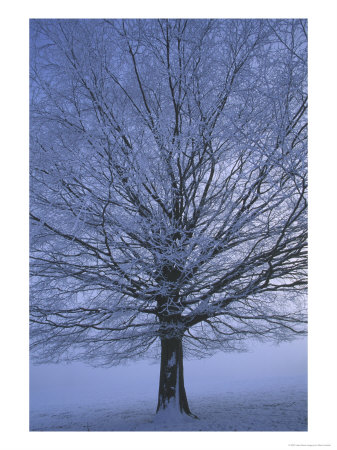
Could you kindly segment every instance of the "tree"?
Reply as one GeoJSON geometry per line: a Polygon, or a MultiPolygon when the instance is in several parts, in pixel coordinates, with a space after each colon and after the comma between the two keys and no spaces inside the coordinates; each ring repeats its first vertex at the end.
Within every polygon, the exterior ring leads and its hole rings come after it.
{"type": "Polygon", "coordinates": [[[162,354],[157,412],[173,407],[182,413],[191,415],[184,388],[183,355],[207,356],[220,349],[226,351],[243,350],[248,339],[288,340],[306,332],[306,166],[306,108],[306,21],[297,20],[31,20],[31,265],[31,349],[36,360],[40,362],[83,359],[93,364],[110,366],[129,359],[162,354]]]}

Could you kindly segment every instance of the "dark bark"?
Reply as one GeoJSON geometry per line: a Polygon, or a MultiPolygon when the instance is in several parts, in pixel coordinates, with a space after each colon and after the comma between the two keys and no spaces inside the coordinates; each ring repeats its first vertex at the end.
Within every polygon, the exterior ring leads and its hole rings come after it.
{"type": "Polygon", "coordinates": [[[161,339],[161,365],[160,372],[159,393],[158,398],[157,413],[162,410],[165,410],[169,405],[174,404],[179,412],[195,418],[198,418],[190,412],[184,385],[183,360],[183,353],[182,340],[179,338],[174,338],[164,339],[161,339]]]}

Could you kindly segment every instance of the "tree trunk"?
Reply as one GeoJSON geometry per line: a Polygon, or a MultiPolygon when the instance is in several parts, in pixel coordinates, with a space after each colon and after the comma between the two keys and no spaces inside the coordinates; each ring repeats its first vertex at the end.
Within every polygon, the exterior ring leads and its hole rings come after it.
{"type": "Polygon", "coordinates": [[[177,413],[186,414],[192,417],[196,418],[198,417],[192,414],[189,408],[184,385],[183,362],[183,357],[182,340],[178,338],[171,338],[169,339],[161,339],[161,362],[160,377],[157,413],[166,410],[176,410],[177,413]]]}

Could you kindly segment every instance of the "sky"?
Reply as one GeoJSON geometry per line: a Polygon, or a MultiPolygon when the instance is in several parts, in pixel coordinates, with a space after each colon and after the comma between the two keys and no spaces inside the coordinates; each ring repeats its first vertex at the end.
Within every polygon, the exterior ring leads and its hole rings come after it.
{"type": "MultiPolygon", "coordinates": [[[[113,400],[144,399],[153,399],[155,409],[158,390],[159,376],[159,361],[140,361],[110,368],[93,368],[82,363],[37,365],[31,365],[30,372],[30,409],[41,408],[56,405],[65,406],[75,404],[86,404],[110,401],[113,409],[113,400]]],[[[284,343],[277,345],[260,343],[252,345],[248,352],[240,353],[225,353],[219,352],[212,357],[199,360],[192,359],[184,361],[185,387],[188,396],[197,396],[205,394],[230,391],[241,387],[258,388],[270,383],[277,383],[279,379],[294,379],[305,388],[307,371],[307,338],[302,338],[290,343],[284,343]]]]}

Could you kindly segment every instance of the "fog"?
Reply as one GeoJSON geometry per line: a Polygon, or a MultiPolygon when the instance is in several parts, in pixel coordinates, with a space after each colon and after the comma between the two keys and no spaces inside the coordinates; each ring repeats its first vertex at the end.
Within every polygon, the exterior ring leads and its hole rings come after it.
{"type": "MultiPolygon", "coordinates": [[[[118,400],[132,398],[140,401],[145,398],[153,400],[155,408],[159,379],[159,361],[143,361],[110,368],[93,368],[82,363],[38,365],[30,365],[30,407],[34,408],[46,405],[62,405],[79,404],[83,405],[98,402],[112,402],[118,400]]],[[[306,387],[307,365],[307,339],[303,338],[296,341],[277,345],[267,344],[256,344],[246,353],[218,353],[210,358],[198,360],[185,360],[184,364],[185,374],[185,384],[187,395],[198,395],[228,391],[239,386],[248,386],[252,389],[271,383],[275,384],[286,379],[295,379],[306,387]]]]}

